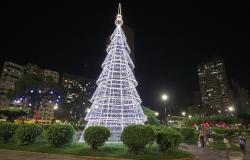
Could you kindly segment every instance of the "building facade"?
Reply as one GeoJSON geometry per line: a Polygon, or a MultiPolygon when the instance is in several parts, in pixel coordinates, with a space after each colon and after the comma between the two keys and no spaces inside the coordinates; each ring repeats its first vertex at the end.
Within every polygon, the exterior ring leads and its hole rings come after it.
{"type": "Polygon", "coordinates": [[[56,71],[48,69],[42,69],[38,67],[38,66],[34,64],[28,63],[28,64],[24,66],[24,69],[25,73],[34,74],[40,74],[46,78],[48,78],[48,77],[55,81],[57,83],[59,82],[59,78],[60,74],[56,71]]]}
{"type": "Polygon", "coordinates": [[[205,107],[209,107],[219,113],[227,112],[229,107],[233,106],[233,102],[230,90],[226,73],[224,61],[223,59],[218,57],[214,57],[214,58],[202,63],[198,66],[198,75],[200,88],[201,100],[203,106],[205,107]]]}
{"type": "Polygon", "coordinates": [[[12,62],[6,61],[3,66],[1,77],[1,87],[0,89],[1,93],[6,94],[9,90],[14,89],[14,84],[23,76],[24,70],[23,66],[16,64],[12,62]]]}
{"type": "Polygon", "coordinates": [[[67,114],[69,120],[74,121],[79,121],[79,120],[84,118],[87,112],[87,109],[91,106],[91,102],[89,101],[94,92],[96,88],[96,84],[95,81],[87,78],[82,77],[69,74],[62,74],[60,80],[60,82],[64,89],[66,94],[66,100],[64,108],[66,110],[67,114]]]}
{"type": "MultiPolygon", "coordinates": [[[[6,95],[11,89],[14,89],[15,84],[20,78],[26,74],[33,74],[35,75],[40,74],[46,78],[49,77],[58,83],[59,79],[59,73],[55,71],[46,69],[42,69],[37,66],[37,65],[29,63],[25,65],[19,65],[12,62],[10,62],[6,61],[3,66],[3,68],[0,80],[0,91],[1,95],[0,100],[0,106],[7,106],[11,104],[18,105],[13,102],[10,102],[6,95]]],[[[45,106],[41,108],[39,112],[39,123],[48,125],[52,123],[52,121],[54,118],[54,106],[52,105],[43,105],[45,106]]],[[[28,105],[24,103],[26,106],[28,105]]]]}
{"type": "Polygon", "coordinates": [[[237,110],[238,113],[246,113],[250,111],[250,106],[249,102],[250,104],[249,97],[249,91],[246,89],[241,87],[239,83],[233,80],[232,79],[231,85],[232,83],[232,88],[233,92],[234,100],[237,110]]]}
{"type": "Polygon", "coordinates": [[[34,64],[29,63],[25,65],[24,68],[25,73],[33,74],[37,74],[39,71],[39,70],[38,66],[34,64]]]}
{"type": "Polygon", "coordinates": [[[57,84],[59,81],[59,73],[55,71],[46,69],[44,69],[43,72],[43,76],[45,77],[49,77],[52,78],[57,84]]]}
{"type": "Polygon", "coordinates": [[[249,100],[249,93],[247,89],[241,88],[240,87],[239,94],[239,98],[238,96],[239,100],[239,111],[242,113],[246,113],[250,111],[249,100]]]}

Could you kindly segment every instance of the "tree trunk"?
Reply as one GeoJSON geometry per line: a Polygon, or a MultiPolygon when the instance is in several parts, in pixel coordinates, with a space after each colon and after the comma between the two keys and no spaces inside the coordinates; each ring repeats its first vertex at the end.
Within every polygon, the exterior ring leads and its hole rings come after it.
{"type": "Polygon", "coordinates": [[[38,107],[36,107],[35,112],[35,124],[37,124],[38,123],[39,111],[38,107]]]}
{"type": "Polygon", "coordinates": [[[92,145],[92,149],[95,150],[97,150],[97,146],[96,145],[92,145]]]}

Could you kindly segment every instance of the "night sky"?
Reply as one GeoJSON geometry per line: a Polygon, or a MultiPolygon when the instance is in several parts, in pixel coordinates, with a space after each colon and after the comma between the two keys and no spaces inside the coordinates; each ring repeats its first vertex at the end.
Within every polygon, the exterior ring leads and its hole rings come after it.
{"type": "MultiPolygon", "coordinates": [[[[248,56],[250,52],[250,42],[249,5],[243,3],[239,1],[228,2],[210,1],[186,1],[183,3],[180,1],[147,1],[123,0],[122,3],[122,10],[124,19],[124,23],[134,29],[135,33],[135,76],[139,82],[138,90],[144,105],[152,107],[161,106],[160,96],[163,92],[167,92],[170,96],[170,103],[176,105],[184,103],[198,88],[197,71],[197,65],[202,61],[215,56],[222,56],[225,60],[227,73],[229,77],[239,81],[242,87],[250,89],[250,65],[248,56]]],[[[0,16],[0,58],[1,66],[6,59],[21,64],[31,63],[37,64],[42,68],[46,68],[56,70],[62,73],[70,73],[92,78],[96,80],[101,72],[101,65],[106,55],[105,51],[107,39],[111,34],[115,27],[114,22],[117,11],[118,0],[91,0],[91,2],[83,1],[79,3],[71,1],[37,1],[9,1],[4,4],[1,1],[0,16]]]]}

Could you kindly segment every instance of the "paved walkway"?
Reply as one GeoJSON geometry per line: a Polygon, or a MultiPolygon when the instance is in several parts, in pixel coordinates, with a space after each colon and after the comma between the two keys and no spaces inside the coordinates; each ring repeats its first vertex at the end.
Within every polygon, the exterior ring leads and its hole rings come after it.
{"type": "Polygon", "coordinates": [[[247,153],[246,156],[242,156],[244,155],[240,152],[231,151],[229,152],[229,156],[227,156],[226,151],[216,150],[200,148],[196,147],[196,146],[184,144],[182,148],[182,149],[187,151],[193,154],[197,160],[250,160],[250,153],[247,153]]]}
{"type": "MultiPolygon", "coordinates": [[[[43,153],[27,152],[23,151],[5,150],[0,149],[0,160],[118,160],[119,159],[114,158],[103,158],[87,157],[73,156],[63,155],[59,155],[43,153]]],[[[122,160],[120,158],[119,160],[122,160]]]]}

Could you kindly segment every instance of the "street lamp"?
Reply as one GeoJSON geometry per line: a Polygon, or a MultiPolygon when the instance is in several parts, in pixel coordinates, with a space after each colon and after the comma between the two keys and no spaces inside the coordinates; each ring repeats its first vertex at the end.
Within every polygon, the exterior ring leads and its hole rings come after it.
{"type": "Polygon", "coordinates": [[[164,94],[162,96],[162,100],[165,101],[169,100],[168,99],[168,95],[164,94]]]}
{"type": "Polygon", "coordinates": [[[181,114],[183,115],[181,116],[186,116],[186,112],[183,111],[181,114]]]}
{"type": "Polygon", "coordinates": [[[167,110],[166,106],[166,102],[168,99],[168,95],[167,94],[163,94],[161,97],[164,104],[164,115],[165,123],[168,124],[167,110]]]}
{"type": "Polygon", "coordinates": [[[229,106],[228,109],[229,113],[230,111],[231,116],[232,116],[235,109],[234,106],[229,106]]]}
{"type": "Polygon", "coordinates": [[[155,112],[155,116],[159,116],[159,113],[157,112],[155,112]]]}
{"type": "Polygon", "coordinates": [[[54,108],[54,110],[57,110],[58,109],[58,105],[55,105],[54,108]]]}
{"type": "Polygon", "coordinates": [[[233,112],[234,111],[234,107],[233,106],[229,106],[231,107],[228,107],[229,112],[233,112]]]}

